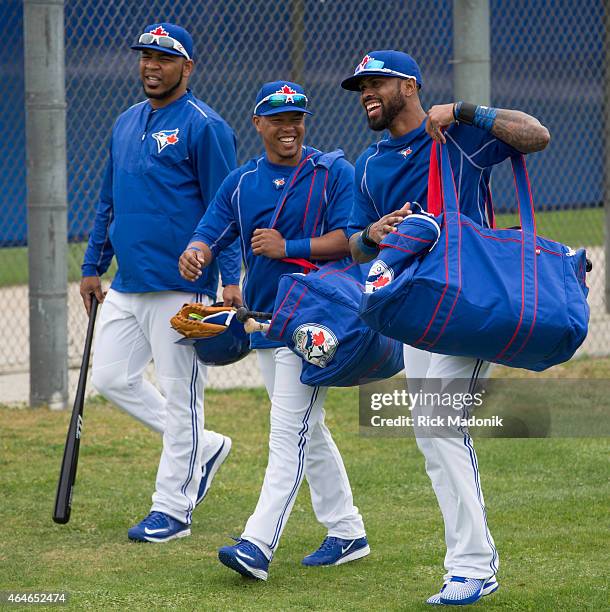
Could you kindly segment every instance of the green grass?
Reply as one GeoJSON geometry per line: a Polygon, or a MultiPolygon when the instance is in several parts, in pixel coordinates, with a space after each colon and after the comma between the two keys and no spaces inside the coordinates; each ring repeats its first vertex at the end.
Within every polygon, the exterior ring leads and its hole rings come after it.
{"type": "MultiPolygon", "coordinates": [[[[558,211],[541,211],[536,214],[538,231],[540,235],[565,243],[572,247],[587,246],[601,246],[604,241],[604,208],[588,208],[587,209],[558,211]]],[[[10,285],[28,283],[28,256],[26,247],[16,247],[14,248],[0,248],[0,287],[10,285]]],[[[81,278],[80,268],[86,244],[82,243],[68,244],[68,277],[70,281],[77,281],[81,278]]],[[[509,227],[519,224],[518,215],[497,215],[497,227],[509,227]]],[[[114,274],[116,269],[114,259],[113,264],[107,274],[111,278],[114,274]]]]}
{"type": "MultiPolygon", "coordinates": [[[[601,246],[604,242],[604,208],[585,208],[576,210],[540,211],[536,213],[537,234],[574,247],[582,247],[601,246]]],[[[496,224],[497,228],[519,226],[519,214],[497,214],[496,224]]]]}
{"type": "MultiPolygon", "coordinates": [[[[364,560],[333,568],[305,569],[300,564],[301,557],[317,548],[325,534],[312,514],[306,483],[302,488],[265,583],[247,581],[218,563],[216,549],[230,542],[228,535],[238,535],[256,503],[266,464],[268,431],[268,401],[263,391],[206,392],[206,426],[232,436],[235,446],[203,505],[194,513],[193,536],[163,545],[139,545],[128,542],[125,531],[148,511],[159,456],[160,437],[99,399],[86,405],[79,473],[70,524],[56,526],[50,518],[69,413],[0,407],[0,528],[0,590],[69,590],[71,607],[87,609],[174,610],[427,610],[422,602],[440,587],[444,549],[441,517],[418,450],[412,438],[369,438],[358,434],[357,389],[331,390],[326,402],[327,420],[345,460],[357,504],[364,518],[373,553],[364,560]]],[[[592,439],[479,439],[477,449],[491,528],[501,555],[500,591],[476,605],[489,610],[607,610],[607,504],[609,491],[607,472],[608,440],[592,439]]],[[[559,370],[560,375],[581,376],[591,372],[610,378],[610,360],[576,361],[559,370]]]]}
{"type": "MultiPolygon", "coordinates": [[[[27,247],[12,247],[10,248],[0,248],[0,287],[24,284],[28,283],[28,251],[27,247]]],[[[68,281],[78,281],[81,277],[81,266],[86,246],[86,243],[72,243],[68,245],[68,281]]],[[[116,271],[116,260],[113,260],[112,264],[105,276],[112,277],[116,271]]]]}

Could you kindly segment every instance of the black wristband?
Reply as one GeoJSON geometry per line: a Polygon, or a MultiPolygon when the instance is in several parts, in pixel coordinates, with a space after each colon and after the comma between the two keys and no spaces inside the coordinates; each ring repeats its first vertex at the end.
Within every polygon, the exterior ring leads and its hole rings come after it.
{"type": "Polygon", "coordinates": [[[369,232],[371,225],[372,227],[372,222],[363,230],[361,235],[362,241],[364,244],[370,248],[378,248],[379,246],[377,243],[372,240],[369,236],[369,232]]]}
{"type": "Polygon", "coordinates": [[[457,112],[456,118],[458,122],[467,124],[468,125],[473,125],[473,123],[477,106],[473,104],[465,102],[459,102],[455,109],[457,112]]]}

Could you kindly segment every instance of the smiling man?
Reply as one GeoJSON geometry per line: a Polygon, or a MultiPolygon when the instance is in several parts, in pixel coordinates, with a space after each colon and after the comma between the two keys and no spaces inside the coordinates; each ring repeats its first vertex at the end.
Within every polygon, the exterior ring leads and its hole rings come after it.
{"type": "Polygon", "coordinates": [[[169,326],[169,319],[185,302],[196,301],[211,303],[215,300],[220,269],[224,286],[223,297],[226,305],[239,304],[240,255],[237,242],[225,250],[221,258],[193,284],[182,279],[175,263],[221,182],[236,165],[235,138],[230,126],[212,109],[190,92],[187,84],[194,68],[192,38],[186,30],[174,24],[158,23],[147,27],[131,49],[140,51],[139,72],[146,99],[121,114],[113,128],[108,159],[93,228],[82,267],[81,295],[88,312],[92,294],[103,303],[98,323],[91,381],[100,393],[152,429],[163,434],[163,447],[150,514],[127,532],[132,541],[161,542],[189,535],[192,511],[204,497],[217,470],[230,451],[231,439],[204,429],[203,404],[204,367],[198,364],[194,350],[174,344],[180,336],[169,326]],[[100,278],[116,255],[118,270],[106,297],[102,291],[100,278]],[[142,376],[152,357],[162,393],[142,376]]]}
{"type": "MultiPolygon", "coordinates": [[[[299,84],[283,81],[264,84],[256,98],[252,121],[264,144],[265,153],[232,172],[221,186],[214,201],[199,224],[189,246],[181,256],[179,266],[184,278],[195,282],[226,246],[239,236],[247,273],[243,288],[245,302],[251,310],[273,312],[280,275],[307,269],[310,260],[321,262],[341,259],[349,253],[345,230],[352,200],[353,167],[344,158],[341,150],[325,153],[304,145],[306,115],[310,115],[307,96],[299,84]]],[[[271,416],[268,465],[258,503],[237,544],[219,549],[221,563],[246,576],[261,580],[267,580],[269,564],[277,548],[303,478],[308,480],[315,515],[327,530],[327,536],[318,550],[304,558],[302,563],[307,566],[338,565],[367,556],[369,549],[362,518],[354,504],[348,478],[339,452],[325,423],[323,406],[328,388],[306,386],[300,382],[302,360],[284,346],[258,333],[251,335],[251,346],[256,349],[260,368],[271,403],[271,416]]]]}
{"type": "MultiPolygon", "coordinates": [[[[356,67],[354,73],[340,83],[344,89],[358,92],[370,129],[389,133],[364,151],[356,163],[353,206],[348,229],[352,257],[359,262],[372,261],[379,252],[379,244],[410,212],[410,203],[418,203],[424,211],[428,210],[428,182],[431,148],[435,142],[447,146],[462,214],[485,226],[493,226],[490,186],[492,167],[513,155],[538,151],[546,147],[550,138],[549,132],[536,118],[516,110],[492,108],[463,101],[432,106],[426,113],[418,97],[423,81],[420,68],[412,56],[397,50],[381,50],[368,53],[356,67]]],[[[446,544],[445,575],[440,591],[426,601],[433,605],[468,605],[497,590],[498,555],[488,526],[476,456],[472,440],[466,429],[456,427],[450,436],[432,437],[426,430],[414,429],[418,446],[425,458],[425,464],[444,519],[446,544]]],[[[451,385],[453,390],[472,393],[478,380],[489,376],[490,364],[480,360],[439,354],[404,345],[404,358],[409,390],[418,391],[425,383],[451,385]]],[[[417,416],[424,407],[416,404],[412,415],[417,416]]]]}

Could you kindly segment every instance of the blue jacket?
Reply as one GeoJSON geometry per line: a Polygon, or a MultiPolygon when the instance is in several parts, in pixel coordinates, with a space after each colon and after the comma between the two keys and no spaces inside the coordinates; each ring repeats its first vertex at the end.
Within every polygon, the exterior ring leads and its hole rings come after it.
{"type": "Polygon", "coordinates": [[[168,290],[204,293],[215,299],[220,268],[223,284],[239,284],[241,261],[238,241],[234,242],[204,273],[195,284],[182,279],[178,270],[178,260],[199,221],[223,180],[236,166],[236,149],[234,133],[226,122],[213,110],[189,92],[164,108],[154,110],[147,101],[136,104],[119,116],[113,128],[110,149],[94,224],[82,266],[83,276],[102,275],[107,269],[114,254],[117,258],[118,270],[111,287],[119,292],[151,292],[168,290]]]}
{"type": "MultiPolygon", "coordinates": [[[[201,240],[210,247],[214,255],[220,257],[225,248],[239,235],[246,271],[243,289],[244,301],[250,309],[271,312],[273,308],[281,275],[302,271],[296,264],[253,254],[251,247],[251,238],[255,229],[273,227],[279,231],[285,239],[300,239],[319,236],[338,229],[345,230],[352,201],[353,167],[343,156],[341,151],[323,153],[311,147],[304,147],[301,162],[297,167],[278,165],[269,162],[266,155],[250,161],[231,173],[220,187],[212,204],[198,225],[191,240],[201,240]]],[[[260,333],[251,334],[252,348],[269,348],[283,345],[268,339],[260,333]]]]}

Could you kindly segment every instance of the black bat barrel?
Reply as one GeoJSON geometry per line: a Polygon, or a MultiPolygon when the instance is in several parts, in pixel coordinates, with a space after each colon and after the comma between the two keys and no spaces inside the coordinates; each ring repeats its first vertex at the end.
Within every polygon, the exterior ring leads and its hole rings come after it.
{"type": "Polygon", "coordinates": [[[273,313],[254,311],[249,310],[245,307],[242,306],[237,309],[236,313],[236,317],[239,321],[244,323],[248,318],[269,320],[273,318],[273,313]]]}

